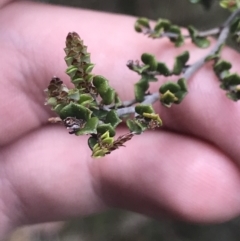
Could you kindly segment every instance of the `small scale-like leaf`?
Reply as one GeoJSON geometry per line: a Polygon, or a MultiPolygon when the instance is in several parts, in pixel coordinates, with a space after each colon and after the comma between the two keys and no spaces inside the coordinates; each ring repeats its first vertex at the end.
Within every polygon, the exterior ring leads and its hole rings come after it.
{"type": "Polygon", "coordinates": [[[106,138],[102,140],[102,144],[105,145],[111,146],[113,144],[114,140],[114,138],[110,137],[108,138],[106,138]]]}
{"type": "Polygon", "coordinates": [[[158,20],[154,28],[154,31],[162,31],[160,30],[164,31],[167,31],[171,25],[171,22],[169,20],[165,19],[158,19],[158,20]]]}
{"type": "Polygon", "coordinates": [[[68,66],[72,65],[73,60],[74,58],[72,56],[70,57],[67,56],[64,58],[67,65],[68,66]]]}
{"type": "Polygon", "coordinates": [[[90,137],[88,140],[88,145],[91,150],[93,150],[93,147],[97,144],[98,140],[96,137],[90,137]]]}
{"type": "Polygon", "coordinates": [[[168,91],[173,92],[171,93],[175,93],[177,92],[181,89],[179,85],[177,83],[171,82],[167,82],[165,83],[160,87],[159,91],[162,95],[163,94],[168,91]]]}
{"type": "Polygon", "coordinates": [[[80,135],[93,134],[97,134],[97,130],[96,130],[98,123],[99,122],[97,117],[93,117],[89,119],[86,123],[84,127],[85,128],[83,128],[76,132],[76,135],[80,135]]]}
{"type": "Polygon", "coordinates": [[[140,134],[144,131],[143,130],[140,125],[139,125],[133,120],[128,119],[126,123],[130,131],[135,134],[140,134]]]}
{"type": "Polygon", "coordinates": [[[115,93],[114,101],[115,105],[115,109],[116,108],[121,105],[122,105],[122,102],[117,93],[115,93]]]}
{"type": "Polygon", "coordinates": [[[90,73],[93,69],[95,65],[91,63],[87,64],[84,68],[84,69],[86,73],[90,73]]]}
{"type": "Polygon", "coordinates": [[[159,80],[154,76],[156,75],[146,74],[142,74],[142,76],[141,80],[145,80],[144,81],[146,80],[148,82],[156,82],[159,80]]]}
{"type": "Polygon", "coordinates": [[[169,76],[171,73],[167,66],[163,63],[162,62],[158,62],[157,69],[156,70],[161,74],[165,76],[169,76]]]}
{"type": "Polygon", "coordinates": [[[74,101],[78,101],[80,97],[80,94],[78,89],[70,89],[68,93],[68,98],[74,100],[74,101]]]}
{"type": "Polygon", "coordinates": [[[71,66],[68,67],[66,71],[67,75],[68,74],[72,79],[76,73],[78,69],[77,67],[71,65],[71,66]]]}
{"type": "Polygon", "coordinates": [[[140,80],[139,82],[134,85],[134,87],[135,99],[139,102],[143,101],[144,99],[145,92],[148,90],[149,86],[149,85],[148,81],[144,80],[140,80]]]}
{"type": "Polygon", "coordinates": [[[170,91],[169,90],[167,91],[163,94],[161,95],[160,100],[163,105],[167,107],[171,107],[171,106],[174,102],[178,101],[177,97],[170,91]]]}
{"type": "Polygon", "coordinates": [[[60,114],[61,119],[66,119],[68,117],[74,117],[78,119],[82,119],[86,121],[88,121],[90,119],[92,112],[87,108],[81,105],[74,103],[71,102],[71,103],[67,105],[63,108],[61,109],[60,114]]]}
{"type": "Polygon", "coordinates": [[[179,87],[180,85],[181,90],[187,92],[188,90],[187,91],[187,86],[186,79],[184,78],[180,78],[177,83],[178,83],[179,87]]]}
{"type": "Polygon", "coordinates": [[[109,131],[107,131],[101,135],[101,140],[103,140],[110,137],[110,135],[109,131]]]}
{"type": "Polygon", "coordinates": [[[135,31],[140,32],[144,31],[146,29],[150,29],[149,20],[146,18],[139,18],[136,22],[134,27],[135,29],[135,31]]]}
{"type": "Polygon", "coordinates": [[[84,106],[92,102],[93,102],[93,97],[89,94],[81,94],[79,99],[78,103],[84,106]]]}
{"type": "Polygon", "coordinates": [[[169,30],[170,33],[174,33],[178,36],[177,37],[173,37],[171,38],[170,36],[170,41],[176,44],[174,45],[177,47],[178,47],[182,46],[184,42],[184,38],[181,32],[181,31],[180,27],[179,27],[175,25],[171,25],[170,29],[169,30]]]}
{"type": "Polygon", "coordinates": [[[98,117],[98,119],[103,121],[104,119],[105,121],[106,116],[108,113],[108,111],[107,110],[97,109],[93,109],[92,107],[91,111],[92,110],[94,116],[98,117]]]}
{"type": "Polygon", "coordinates": [[[97,128],[97,132],[100,134],[105,134],[103,133],[109,132],[109,136],[111,137],[115,136],[115,131],[111,124],[109,123],[107,124],[100,124],[97,128]]]}
{"type": "Polygon", "coordinates": [[[61,110],[67,105],[65,104],[59,104],[55,106],[53,110],[59,115],[60,115],[61,110]]]}
{"type": "Polygon", "coordinates": [[[149,70],[154,71],[157,69],[158,63],[154,55],[152,55],[148,53],[144,53],[143,55],[142,53],[141,59],[144,64],[149,65],[149,70]]]}
{"type": "Polygon", "coordinates": [[[198,35],[198,31],[192,26],[190,26],[188,27],[189,33],[190,35],[193,43],[197,46],[201,48],[206,48],[210,46],[210,42],[207,38],[203,37],[199,37],[198,35]]]}
{"type": "Polygon", "coordinates": [[[143,113],[143,116],[146,118],[154,120],[158,122],[159,126],[162,126],[162,121],[158,114],[152,113],[143,113]]]}
{"type": "Polygon", "coordinates": [[[151,114],[154,113],[154,110],[152,106],[151,105],[143,104],[139,104],[137,105],[136,105],[135,109],[136,113],[140,114],[138,115],[143,115],[143,113],[147,113],[151,114]]]}
{"type": "MultiPolygon", "coordinates": [[[[92,64],[90,60],[90,54],[88,53],[86,53],[86,50],[84,54],[82,54],[80,61],[85,63],[87,65],[84,65],[84,70],[86,66],[87,69],[89,67],[87,66],[92,66],[92,64]]],[[[77,51],[81,51],[79,50],[81,49],[77,50],[77,51]]]]}
{"type": "Polygon", "coordinates": [[[239,85],[240,83],[240,76],[238,74],[234,73],[235,74],[232,74],[224,78],[222,81],[228,85],[226,86],[230,86],[239,85]]]}
{"type": "Polygon", "coordinates": [[[112,104],[114,100],[116,92],[115,94],[115,92],[112,88],[108,88],[108,90],[104,93],[100,93],[100,95],[102,98],[103,104],[108,105],[112,104]]]}
{"type": "Polygon", "coordinates": [[[189,59],[189,53],[190,52],[186,51],[184,52],[180,55],[175,58],[175,62],[173,70],[173,74],[177,75],[181,74],[182,71],[186,64],[189,59]]]}
{"type": "Polygon", "coordinates": [[[110,110],[106,116],[106,120],[104,121],[107,123],[109,123],[114,127],[112,128],[116,128],[118,124],[122,122],[122,121],[118,116],[116,111],[112,110],[111,111],[110,110]]]}
{"type": "Polygon", "coordinates": [[[78,78],[77,76],[76,78],[72,78],[72,82],[75,86],[81,83],[82,82],[84,82],[84,79],[80,77],[78,78]]]}
{"type": "Polygon", "coordinates": [[[195,38],[193,42],[197,45],[195,46],[197,46],[201,48],[208,48],[210,45],[211,44],[210,41],[206,38],[200,37],[196,37],[198,38],[195,38]]]}
{"type": "Polygon", "coordinates": [[[173,102],[176,104],[180,104],[184,98],[187,94],[187,92],[185,91],[180,91],[174,94],[177,99],[177,100],[173,102]]]}
{"type": "Polygon", "coordinates": [[[49,99],[48,97],[46,104],[52,106],[56,106],[57,104],[57,99],[54,97],[50,97],[49,99]]]}
{"type": "Polygon", "coordinates": [[[104,77],[99,75],[95,76],[93,78],[93,85],[98,89],[96,90],[100,93],[98,94],[104,94],[109,88],[108,80],[104,77]]]}
{"type": "Polygon", "coordinates": [[[232,66],[233,65],[229,62],[223,60],[219,60],[214,66],[214,70],[217,74],[221,74],[220,73],[226,70],[230,70],[232,66]]]}
{"type": "Polygon", "coordinates": [[[96,158],[100,158],[105,156],[108,151],[105,147],[104,149],[100,149],[96,151],[93,151],[92,156],[92,157],[96,158]]]}
{"type": "Polygon", "coordinates": [[[85,78],[86,81],[88,82],[92,82],[93,78],[95,75],[88,73],[86,77],[85,78]]]}
{"type": "Polygon", "coordinates": [[[228,92],[226,93],[228,94],[226,94],[228,98],[234,101],[236,101],[240,100],[240,90],[238,89],[236,89],[236,90],[228,92]]]}

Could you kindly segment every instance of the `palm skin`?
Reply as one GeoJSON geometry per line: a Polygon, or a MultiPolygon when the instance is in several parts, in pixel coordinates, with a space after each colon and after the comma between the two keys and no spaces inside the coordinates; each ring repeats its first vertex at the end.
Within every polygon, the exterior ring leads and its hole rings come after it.
{"type": "MultiPolygon", "coordinates": [[[[58,220],[99,212],[108,207],[118,207],[157,217],[165,213],[174,217],[196,222],[220,222],[238,215],[240,211],[240,176],[239,171],[240,151],[238,147],[240,132],[238,122],[240,118],[240,104],[227,99],[211,69],[211,65],[204,66],[189,82],[189,94],[181,105],[167,109],[159,105],[155,106],[163,120],[166,129],[153,132],[147,132],[127,143],[127,147],[119,149],[103,159],[97,160],[91,159],[91,153],[87,146],[86,137],[77,137],[68,134],[64,128],[53,125],[47,125],[47,119],[54,114],[43,104],[45,98],[43,92],[52,76],[56,75],[63,79],[66,84],[70,85],[69,79],[64,72],[66,67],[63,58],[64,39],[69,31],[77,31],[84,40],[92,57],[92,62],[97,63],[93,73],[105,75],[124,101],[133,98],[133,84],[139,77],[124,67],[128,59],[138,59],[143,52],[155,53],[160,60],[171,64],[175,56],[190,46],[192,52],[191,62],[203,55],[202,50],[196,49],[188,43],[180,49],[176,49],[167,40],[153,41],[136,34],[133,30],[134,19],[130,17],[99,13],[27,2],[16,2],[3,6],[0,10],[1,93],[0,100],[0,237],[18,225],[58,220]]],[[[223,56],[238,66],[239,55],[232,50],[226,49],[223,56]]],[[[127,133],[123,127],[118,132],[127,133]]]]}

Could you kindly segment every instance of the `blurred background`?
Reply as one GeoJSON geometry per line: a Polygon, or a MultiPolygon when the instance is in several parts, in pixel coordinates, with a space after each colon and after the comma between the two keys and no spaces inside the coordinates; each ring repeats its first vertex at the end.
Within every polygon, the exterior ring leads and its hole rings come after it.
{"type": "MultiPolygon", "coordinates": [[[[107,212],[89,217],[55,223],[37,225],[21,228],[15,231],[7,241],[58,241],[62,240],[77,241],[149,241],[153,240],[164,241],[240,241],[240,217],[226,223],[215,225],[199,225],[174,221],[174,220],[163,218],[159,220],[155,220],[138,214],[117,210],[112,210],[107,212]]],[[[167,18],[176,24],[183,26],[191,24],[202,30],[211,28],[221,24],[229,14],[218,6],[218,1],[215,1],[211,9],[206,11],[202,6],[190,4],[187,0],[170,0],[166,1],[154,0],[106,0],[102,1],[98,0],[45,0],[46,3],[62,5],[119,13],[127,14],[135,16],[144,16],[152,19],[163,18],[167,18]]]]}

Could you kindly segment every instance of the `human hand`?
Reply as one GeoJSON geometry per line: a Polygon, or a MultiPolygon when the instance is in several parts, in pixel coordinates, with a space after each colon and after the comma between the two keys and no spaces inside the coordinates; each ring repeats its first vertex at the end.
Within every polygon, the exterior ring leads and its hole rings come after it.
{"type": "MultiPolygon", "coordinates": [[[[45,97],[43,93],[53,75],[59,76],[65,83],[70,84],[67,75],[63,73],[66,67],[63,59],[64,55],[63,51],[65,38],[68,32],[77,31],[88,47],[92,60],[96,65],[93,73],[105,75],[124,101],[133,98],[133,85],[139,78],[125,67],[127,60],[138,59],[143,52],[155,53],[160,60],[171,64],[174,57],[190,46],[188,45],[176,50],[168,40],[153,41],[136,34],[133,29],[134,19],[130,17],[86,11],[27,2],[12,2],[0,9],[1,92],[0,103],[0,232],[2,236],[17,225],[48,221],[61,220],[102,211],[108,207],[118,207],[157,217],[166,213],[175,217],[198,222],[219,222],[232,218],[240,213],[240,177],[239,173],[240,151],[238,147],[240,132],[238,121],[240,117],[240,105],[227,99],[209,64],[201,69],[189,82],[189,93],[182,103],[169,109],[156,105],[166,128],[159,131],[147,132],[140,136],[135,136],[126,146],[99,160],[91,159],[86,137],[77,137],[68,134],[64,128],[47,124],[47,120],[53,113],[43,104],[45,97]]],[[[224,53],[225,58],[232,61],[237,69],[239,55],[228,48],[224,53]]],[[[202,51],[192,46],[191,62],[203,55],[202,51]]],[[[122,126],[118,132],[126,132],[122,126]]]]}

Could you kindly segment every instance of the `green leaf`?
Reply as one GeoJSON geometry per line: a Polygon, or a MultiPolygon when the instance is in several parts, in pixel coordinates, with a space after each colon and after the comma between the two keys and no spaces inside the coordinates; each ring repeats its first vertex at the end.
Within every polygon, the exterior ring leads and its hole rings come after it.
{"type": "Polygon", "coordinates": [[[118,124],[122,122],[122,121],[118,116],[116,111],[112,110],[111,111],[110,110],[106,116],[106,120],[104,121],[107,123],[109,123],[114,127],[112,128],[116,128],[118,124]]]}
{"type": "Polygon", "coordinates": [[[193,26],[189,26],[188,28],[189,32],[190,35],[193,43],[197,46],[201,48],[206,48],[210,46],[210,42],[207,38],[203,37],[198,37],[198,32],[193,26]]]}
{"type": "Polygon", "coordinates": [[[106,139],[110,137],[110,135],[109,131],[104,132],[101,136],[101,140],[102,140],[106,139]]]}
{"type": "Polygon", "coordinates": [[[187,94],[187,92],[185,91],[180,91],[174,94],[177,99],[177,100],[174,101],[175,104],[180,104],[184,98],[187,94]]]}
{"type": "MultiPolygon", "coordinates": [[[[90,62],[90,54],[85,52],[81,57],[81,62],[83,62],[87,65],[84,65],[84,71],[86,66],[88,69],[88,66],[92,65],[90,62]]],[[[77,51],[80,52],[80,49],[77,51]]]]}
{"type": "Polygon", "coordinates": [[[177,47],[178,47],[182,46],[184,42],[184,38],[181,32],[181,30],[178,26],[174,25],[172,25],[169,30],[170,33],[174,33],[178,35],[177,38],[171,38],[170,36],[170,41],[176,44],[174,45],[177,47]]]}
{"type": "Polygon", "coordinates": [[[171,73],[167,66],[163,63],[162,62],[158,62],[157,69],[156,70],[161,74],[165,76],[169,76],[171,73]]]}
{"type": "Polygon", "coordinates": [[[139,125],[133,120],[128,119],[126,123],[130,131],[135,134],[141,134],[143,131],[142,127],[139,125]]]}
{"type": "Polygon", "coordinates": [[[67,74],[68,74],[72,79],[78,70],[78,68],[72,65],[71,65],[67,68],[66,73],[67,74]]]}
{"type": "Polygon", "coordinates": [[[109,88],[108,80],[104,77],[99,75],[95,76],[93,78],[93,84],[96,88],[100,95],[105,93],[109,88]]]}
{"type": "Polygon", "coordinates": [[[76,132],[77,137],[79,135],[93,134],[97,134],[97,130],[96,129],[99,121],[97,117],[93,117],[91,118],[90,118],[82,129],[76,132]]]}
{"type": "Polygon", "coordinates": [[[163,94],[161,95],[160,100],[163,105],[167,107],[171,107],[171,106],[174,102],[178,101],[177,97],[172,92],[168,90],[169,91],[167,91],[163,94]]]}
{"type": "Polygon", "coordinates": [[[137,113],[142,116],[144,112],[145,113],[150,113],[148,114],[154,113],[154,110],[152,106],[151,105],[143,104],[138,104],[140,105],[136,105],[135,108],[136,113],[137,113]]]}
{"type": "Polygon", "coordinates": [[[175,93],[179,91],[180,90],[181,90],[180,86],[176,83],[172,82],[168,82],[164,83],[160,88],[159,91],[162,95],[163,94],[168,91],[172,92],[170,93],[175,93]]]}
{"type": "Polygon", "coordinates": [[[148,74],[142,74],[142,76],[141,80],[143,80],[149,82],[157,82],[158,80],[154,75],[148,74]]]}
{"type": "Polygon", "coordinates": [[[234,73],[235,74],[232,74],[226,77],[221,81],[223,81],[225,85],[229,87],[230,86],[239,85],[240,83],[240,76],[238,74],[234,73]]]}
{"type": "Polygon", "coordinates": [[[99,150],[92,153],[92,157],[95,158],[100,158],[105,156],[106,155],[106,151],[109,151],[106,149],[107,150],[103,149],[99,149],[99,150]]]}
{"type": "Polygon", "coordinates": [[[57,99],[55,97],[51,97],[47,99],[47,105],[54,106],[58,105],[57,104],[57,99]]]}
{"type": "Polygon", "coordinates": [[[93,148],[98,142],[97,138],[93,137],[90,137],[88,140],[88,145],[91,150],[93,150],[93,148]]]}
{"type": "Polygon", "coordinates": [[[149,85],[148,81],[144,80],[140,80],[139,82],[134,85],[134,87],[135,99],[139,102],[143,101],[144,99],[145,92],[148,90],[149,86],[149,85]]]}
{"type": "Polygon", "coordinates": [[[102,140],[102,144],[107,145],[112,145],[114,141],[114,138],[106,138],[102,140]]]}
{"type": "Polygon", "coordinates": [[[177,83],[179,84],[177,85],[179,85],[181,90],[187,92],[188,91],[187,88],[186,79],[184,78],[180,78],[177,83]]]}
{"type": "Polygon", "coordinates": [[[165,19],[158,19],[158,20],[154,28],[154,31],[158,32],[161,31],[167,31],[171,25],[171,22],[169,20],[165,19]]]}
{"type": "Polygon", "coordinates": [[[60,115],[61,110],[67,105],[65,104],[59,104],[55,106],[53,110],[59,115],[60,115]]]}
{"type": "Polygon", "coordinates": [[[71,55],[71,57],[66,56],[64,59],[67,65],[68,66],[72,65],[73,59],[74,59],[71,55]]]}
{"type": "Polygon", "coordinates": [[[94,116],[98,117],[98,119],[103,121],[104,119],[105,121],[106,116],[108,113],[108,111],[106,110],[99,109],[101,110],[97,109],[91,109],[93,113],[94,116]]]}
{"type": "Polygon", "coordinates": [[[235,90],[230,92],[229,92],[226,94],[228,98],[234,101],[236,101],[240,100],[240,90],[238,89],[235,90]]]}
{"type": "Polygon", "coordinates": [[[78,104],[72,103],[72,102],[63,108],[61,110],[59,114],[61,119],[64,119],[68,117],[74,117],[78,119],[82,119],[86,121],[88,121],[90,119],[92,112],[87,108],[78,104]]]}
{"type": "Polygon", "coordinates": [[[211,44],[210,41],[206,38],[200,37],[196,37],[198,38],[195,38],[193,42],[197,45],[195,46],[197,46],[201,48],[208,48],[210,45],[211,44]]]}
{"type": "Polygon", "coordinates": [[[229,70],[231,69],[232,65],[231,63],[223,60],[219,60],[214,66],[214,71],[218,74],[220,74],[222,71],[229,70]]]}
{"type": "Polygon", "coordinates": [[[115,136],[115,131],[111,124],[109,123],[107,124],[101,124],[97,127],[97,131],[99,134],[103,134],[108,131],[110,136],[112,137],[115,136]]]}
{"type": "Polygon", "coordinates": [[[158,63],[154,55],[148,54],[149,53],[144,53],[143,55],[142,53],[141,59],[144,64],[149,65],[149,70],[154,71],[157,69],[158,63]]]}
{"type": "Polygon", "coordinates": [[[134,66],[134,69],[132,69],[138,73],[138,74],[142,74],[142,73],[147,71],[150,67],[149,65],[144,65],[142,66],[134,66]]]}
{"type": "Polygon", "coordinates": [[[84,65],[84,69],[85,73],[90,73],[93,69],[95,65],[91,63],[87,64],[85,67],[84,65]]]}
{"type": "Polygon", "coordinates": [[[189,53],[190,52],[186,51],[184,52],[180,55],[175,58],[175,62],[173,70],[173,74],[178,75],[182,73],[182,71],[186,64],[189,59],[189,53]]]}
{"type": "Polygon", "coordinates": [[[80,77],[75,77],[77,78],[72,78],[72,81],[71,81],[75,86],[81,83],[82,82],[84,82],[84,79],[80,77]]]}
{"type": "Polygon", "coordinates": [[[162,126],[162,121],[159,115],[160,114],[150,113],[143,113],[143,117],[157,121],[157,123],[160,125],[158,126],[162,126]]]}
{"type": "Polygon", "coordinates": [[[92,82],[93,78],[95,75],[88,73],[86,77],[85,78],[86,81],[88,82],[92,82]]]}
{"type": "Polygon", "coordinates": [[[115,98],[115,94],[116,94],[114,90],[112,88],[108,88],[108,90],[104,93],[100,93],[101,98],[102,96],[103,104],[108,105],[110,105],[112,102],[113,104],[113,102],[115,98]]]}
{"type": "Polygon", "coordinates": [[[76,101],[78,101],[80,97],[80,94],[78,89],[70,89],[68,93],[68,97],[73,100],[76,101]]]}
{"type": "Polygon", "coordinates": [[[121,105],[122,105],[122,102],[117,93],[115,93],[114,104],[115,102],[115,108],[116,108],[121,105]]]}
{"type": "Polygon", "coordinates": [[[89,104],[89,103],[93,102],[94,99],[93,98],[90,94],[88,94],[84,93],[86,94],[82,94],[81,93],[80,98],[78,102],[80,104],[84,106],[89,104]]]}
{"type": "Polygon", "coordinates": [[[150,29],[149,20],[146,18],[139,18],[135,23],[135,27],[134,25],[135,31],[140,32],[144,31],[146,29],[150,29]]]}

